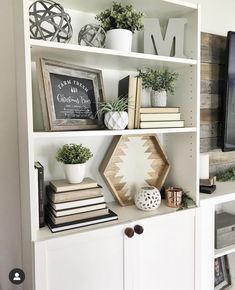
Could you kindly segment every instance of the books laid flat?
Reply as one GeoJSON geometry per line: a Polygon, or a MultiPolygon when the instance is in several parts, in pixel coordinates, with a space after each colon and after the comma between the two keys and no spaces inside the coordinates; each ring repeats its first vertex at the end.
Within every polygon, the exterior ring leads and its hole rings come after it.
{"type": "Polygon", "coordinates": [[[70,209],[56,210],[49,204],[50,209],[53,214],[57,217],[59,217],[63,216],[76,214],[81,213],[97,210],[106,208],[106,203],[105,202],[101,203],[92,205],[79,207],[70,209]]]}
{"type": "Polygon", "coordinates": [[[72,229],[79,228],[91,225],[113,221],[118,219],[118,216],[113,211],[109,210],[109,213],[106,215],[94,218],[84,219],[84,220],[68,223],[61,224],[59,225],[55,225],[51,220],[49,216],[47,219],[47,224],[49,228],[53,233],[67,230],[72,229]]]}
{"type": "Polygon", "coordinates": [[[101,188],[99,187],[71,191],[57,192],[55,192],[51,186],[47,186],[46,189],[46,191],[47,195],[52,202],[57,203],[61,202],[74,201],[79,199],[90,198],[95,197],[102,196],[101,188]]]}
{"type": "Polygon", "coordinates": [[[91,178],[87,177],[80,183],[72,184],[67,181],[66,179],[54,180],[50,181],[50,185],[56,193],[57,192],[61,192],[68,191],[85,189],[90,188],[98,187],[98,183],[91,178]]]}
{"type": "Polygon", "coordinates": [[[60,224],[76,221],[84,220],[85,219],[92,218],[100,216],[107,215],[109,212],[107,207],[103,209],[92,211],[87,212],[83,213],[78,213],[76,214],[59,217],[56,217],[50,209],[50,207],[47,207],[46,212],[47,210],[47,215],[49,216],[51,220],[55,225],[60,224]]]}
{"type": "Polygon", "coordinates": [[[184,127],[184,120],[179,120],[181,121],[161,121],[145,122],[140,122],[140,128],[171,128],[184,127]]]}
{"type": "Polygon", "coordinates": [[[134,129],[135,113],[136,96],[137,78],[132,76],[127,76],[119,81],[118,88],[118,97],[121,98],[128,98],[128,129],[134,129]]]}
{"type": "Polygon", "coordinates": [[[85,206],[102,203],[105,202],[104,197],[105,196],[99,196],[101,197],[97,197],[91,198],[78,200],[76,201],[66,202],[58,203],[54,203],[49,201],[51,206],[56,210],[68,209],[85,206]]]}
{"type": "Polygon", "coordinates": [[[181,114],[179,113],[162,113],[146,114],[142,114],[144,113],[140,114],[140,121],[169,121],[180,120],[181,114]]]}
{"type": "Polygon", "coordinates": [[[150,108],[145,107],[147,108],[140,108],[140,113],[144,113],[148,114],[155,113],[178,113],[180,112],[180,108],[178,107],[148,107],[150,108]]]}
{"type": "Polygon", "coordinates": [[[37,171],[37,181],[38,199],[38,203],[39,221],[39,226],[40,228],[45,226],[45,212],[44,208],[45,204],[45,198],[44,179],[44,168],[40,162],[36,161],[35,160],[34,166],[37,171]]]}

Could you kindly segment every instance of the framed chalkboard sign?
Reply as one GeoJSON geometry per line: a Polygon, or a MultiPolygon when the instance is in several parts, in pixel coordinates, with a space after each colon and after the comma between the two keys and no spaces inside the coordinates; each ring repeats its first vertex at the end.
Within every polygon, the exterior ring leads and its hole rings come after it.
{"type": "Polygon", "coordinates": [[[46,131],[53,131],[78,130],[94,129],[102,128],[102,122],[97,113],[97,107],[98,103],[104,101],[104,94],[102,74],[100,70],[82,67],[51,60],[41,58],[38,62],[37,67],[39,78],[40,94],[44,124],[46,131]]]}

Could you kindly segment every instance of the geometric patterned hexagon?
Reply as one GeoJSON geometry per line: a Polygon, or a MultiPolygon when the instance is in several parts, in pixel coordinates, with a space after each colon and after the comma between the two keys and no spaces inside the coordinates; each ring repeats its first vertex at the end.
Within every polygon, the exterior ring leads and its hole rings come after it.
{"type": "Polygon", "coordinates": [[[135,194],[139,188],[145,185],[151,185],[160,189],[164,183],[170,168],[170,166],[166,156],[163,151],[155,135],[124,135],[122,136],[115,136],[101,164],[99,169],[109,189],[112,193],[117,201],[123,206],[130,205],[134,203],[133,199],[135,194]]]}

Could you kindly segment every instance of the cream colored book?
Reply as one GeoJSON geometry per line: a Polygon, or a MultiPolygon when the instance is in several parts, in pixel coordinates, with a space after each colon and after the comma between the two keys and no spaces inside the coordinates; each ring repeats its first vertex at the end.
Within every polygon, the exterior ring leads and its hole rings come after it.
{"type": "Polygon", "coordinates": [[[91,178],[87,177],[80,183],[73,184],[69,183],[66,179],[53,180],[49,183],[55,192],[61,192],[68,191],[85,189],[89,188],[93,188],[98,187],[98,185],[96,181],[91,178]]]}
{"type": "Polygon", "coordinates": [[[145,107],[147,108],[140,108],[140,112],[141,114],[144,113],[148,114],[157,113],[178,113],[180,112],[180,108],[178,107],[147,107],[149,108],[145,107]]]}
{"type": "Polygon", "coordinates": [[[136,98],[135,115],[135,119],[134,128],[139,128],[140,126],[140,106],[141,102],[142,88],[142,78],[137,78],[136,94],[136,98]]]}
{"type": "Polygon", "coordinates": [[[140,122],[140,128],[144,129],[149,128],[171,128],[184,127],[184,121],[182,120],[178,121],[161,121],[145,122],[140,122]]]}
{"type": "Polygon", "coordinates": [[[155,113],[153,114],[140,114],[140,121],[171,121],[180,120],[181,114],[179,113],[155,113]]]}

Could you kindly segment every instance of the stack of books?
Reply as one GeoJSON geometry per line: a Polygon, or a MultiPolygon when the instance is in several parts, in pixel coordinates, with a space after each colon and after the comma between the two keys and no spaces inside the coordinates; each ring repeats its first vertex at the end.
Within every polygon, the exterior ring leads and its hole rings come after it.
{"type": "Polygon", "coordinates": [[[56,232],[102,223],[119,219],[117,215],[108,208],[100,187],[97,182],[88,177],[78,184],[71,184],[63,179],[50,181],[49,185],[46,187],[46,191],[48,199],[48,203],[46,209],[47,224],[52,232],[56,232]]]}
{"type": "Polygon", "coordinates": [[[205,193],[209,194],[213,193],[216,189],[216,176],[213,176],[209,177],[209,179],[200,179],[200,193],[205,193]]]}
{"type": "Polygon", "coordinates": [[[141,103],[142,87],[142,78],[131,76],[129,75],[119,81],[118,88],[118,98],[128,98],[128,129],[144,128],[173,128],[184,127],[184,120],[181,120],[180,107],[164,107],[142,108],[140,107],[141,103]]]}
{"type": "Polygon", "coordinates": [[[181,116],[180,109],[179,107],[156,107],[152,108],[140,108],[140,128],[173,128],[184,127],[184,120],[181,120],[181,116]]]}

